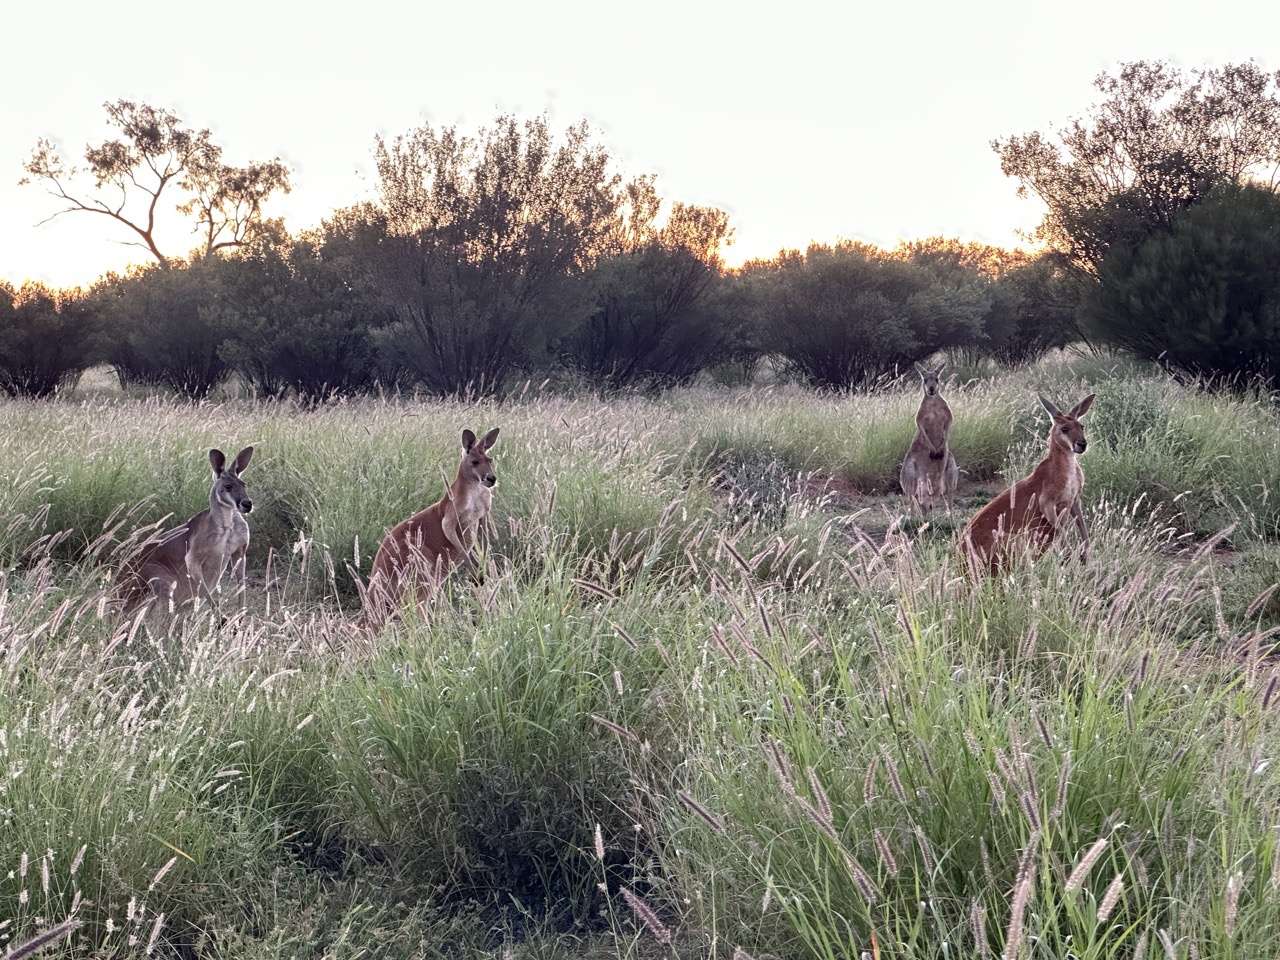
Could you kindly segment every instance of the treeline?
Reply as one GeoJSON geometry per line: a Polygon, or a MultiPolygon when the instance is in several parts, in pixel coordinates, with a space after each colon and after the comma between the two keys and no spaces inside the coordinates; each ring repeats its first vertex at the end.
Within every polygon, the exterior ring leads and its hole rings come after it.
{"type": "MultiPolygon", "coordinates": [[[[262,215],[262,199],[288,187],[288,172],[278,162],[226,165],[207,131],[189,131],[171,113],[122,101],[107,110],[126,136],[85,154],[97,183],[128,191],[148,170],[185,170],[151,188],[184,187],[204,246],[184,261],[161,254],[149,218],[123,220],[158,263],[77,291],[0,287],[0,387],[11,395],[50,396],[95,364],[110,363],[123,385],[156,386],[199,398],[235,377],[260,396],[296,398],[308,404],[371,391],[419,390],[441,395],[498,393],[521,381],[549,379],[601,390],[666,388],[703,376],[747,378],[763,357],[797,380],[824,388],[849,388],[876,381],[938,352],[1017,366],[1071,341],[1125,351],[1196,378],[1237,383],[1280,378],[1280,77],[1249,63],[1185,74],[1162,63],[1137,62],[1095,82],[1105,99],[1050,139],[1038,132],[992,143],[1006,173],[1047,204],[1037,256],[937,238],[883,249],[853,242],[819,244],[726,270],[721,254],[733,231],[724,211],[661,199],[650,176],[625,181],[582,123],[555,137],[544,117],[522,122],[504,116],[474,137],[426,126],[376,146],[378,198],[335,213],[317,229],[294,236],[262,215]]],[[[91,206],[64,188],[62,158],[43,140],[25,169],[78,212],[91,206]]]]}
{"type": "MultiPolygon", "coordinates": [[[[109,363],[123,386],[147,386],[201,399],[233,378],[263,397],[293,397],[310,405],[341,395],[414,389],[441,395],[495,393],[530,378],[602,390],[657,389],[686,383],[703,374],[726,381],[747,378],[765,355],[798,380],[821,387],[846,388],[877,380],[942,349],[1017,365],[1076,338],[1069,280],[1049,263],[977,245],[932,240],[887,251],[856,243],[818,246],[726,271],[708,240],[725,226],[722,214],[675,205],[664,227],[567,268],[556,266],[557,252],[531,242],[476,263],[460,241],[444,245],[432,231],[397,234],[375,208],[345,211],[312,234],[257,243],[233,254],[200,256],[184,264],[151,267],[105,279],[87,291],[0,288],[0,387],[13,396],[48,397],[69,386],[90,366],[109,363]]],[[[461,238],[479,244],[484,232],[461,238]]]]}
{"type": "Polygon", "coordinates": [[[661,199],[651,176],[624,182],[582,124],[555,139],[543,119],[521,123],[507,117],[475,139],[425,127],[375,149],[381,189],[378,200],[336,212],[317,229],[291,237],[280,224],[260,223],[235,244],[105,278],[87,291],[4,290],[0,298],[0,385],[12,395],[48,396],[72,383],[90,364],[109,363],[123,385],[159,387],[199,399],[235,377],[259,396],[296,398],[307,404],[372,391],[419,390],[441,395],[495,393],[527,379],[550,379],[602,390],[655,389],[687,383],[702,374],[743,377],[766,355],[805,383],[834,388],[857,386],[946,348],[1018,363],[1075,338],[1065,275],[1048,262],[980,245],[934,240],[887,251],[856,243],[819,246],[728,270],[720,257],[732,230],[724,211],[661,199]]]}

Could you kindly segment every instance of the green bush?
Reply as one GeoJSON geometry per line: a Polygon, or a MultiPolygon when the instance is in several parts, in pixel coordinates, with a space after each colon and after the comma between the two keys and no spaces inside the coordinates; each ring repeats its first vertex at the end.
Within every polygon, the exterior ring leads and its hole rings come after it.
{"type": "Polygon", "coordinates": [[[1179,212],[1169,227],[1132,246],[1114,245],[1099,265],[1097,282],[1086,287],[1081,306],[1081,323],[1091,338],[1132,351],[1137,356],[1158,361],[1183,374],[1243,385],[1256,376],[1271,381],[1280,376],[1280,228],[1280,197],[1264,186],[1220,186],[1197,204],[1179,212]]]}

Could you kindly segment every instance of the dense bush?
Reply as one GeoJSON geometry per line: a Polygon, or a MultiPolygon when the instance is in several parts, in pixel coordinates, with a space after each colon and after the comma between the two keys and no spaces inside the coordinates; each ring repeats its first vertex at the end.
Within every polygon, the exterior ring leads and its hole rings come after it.
{"type": "Polygon", "coordinates": [[[1224,185],[1200,203],[1179,213],[1169,230],[1156,232],[1135,246],[1114,245],[1099,265],[1097,282],[1086,287],[1081,306],[1081,324],[1091,338],[1129,350],[1140,357],[1158,360],[1174,369],[1193,376],[1240,381],[1256,375],[1272,380],[1280,376],[1280,196],[1264,187],[1224,185]]]}
{"type": "Polygon", "coordinates": [[[58,292],[38,284],[25,284],[18,290],[0,281],[0,389],[11,396],[48,397],[76,382],[83,371],[96,362],[102,343],[102,311],[99,302],[79,291],[58,292]]]}
{"type": "Polygon", "coordinates": [[[984,284],[970,271],[936,271],[929,266],[883,253],[873,246],[844,241],[834,246],[811,245],[806,253],[788,252],[769,262],[749,264],[743,271],[759,275],[764,325],[761,334],[763,348],[778,355],[793,373],[810,384],[831,388],[857,387],[881,378],[945,348],[971,342],[979,335],[982,317],[990,300],[984,284]]]}
{"type": "Polygon", "coordinates": [[[309,405],[324,401],[334,395],[373,391],[378,379],[374,335],[386,321],[386,311],[368,293],[368,288],[352,283],[350,265],[330,257],[321,237],[280,246],[263,244],[222,264],[219,312],[226,334],[218,353],[258,394],[268,396],[294,395],[309,405]]]}
{"type": "Polygon", "coordinates": [[[612,253],[599,259],[591,277],[597,291],[594,311],[560,343],[559,355],[565,364],[593,384],[612,389],[638,385],[665,386],[686,383],[707,367],[742,359],[748,354],[746,325],[722,269],[719,249],[729,232],[727,216],[720,210],[675,203],[666,224],[658,229],[652,222],[659,204],[650,182],[643,181],[638,189],[646,192],[650,202],[631,203],[643,209],[629,221],[629,229],[612,253]]]}
{"type": "Polygon", "coordinates": [[[195,259],[187,266],[155,266],[138,269],[123,277],[111,275],[98,289],[108,307],[111,333],[106,355],[123,386],[135,384],[160,386],[195,399],[204,397],[230,377],[231,369],[218,350],[226,334],[225,319],[218,306],[217,285],[220,261],[216,254],[195,259]]]}
{"type": "Polygon", "coordinates": [[[994,280],[990,307],[983,319],[982,339],[972,348],[976,354],[992,358],[1006,367],[1026,365],[1042,357],[1052,349],[1064,347],[1079,340],[1080,336],[1076,322],[1076,311],[1080,293],[1080,280],[1050,255],[1043,255],[1006,269],[994,280]]]}

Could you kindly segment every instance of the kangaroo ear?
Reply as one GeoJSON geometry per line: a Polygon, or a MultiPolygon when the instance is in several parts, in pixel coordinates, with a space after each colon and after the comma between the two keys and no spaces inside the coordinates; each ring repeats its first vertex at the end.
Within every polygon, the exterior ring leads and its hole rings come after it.
{"type": "Polygon", "coordinates": [[[945,358],[939,365],[936,369],[935,376],[939,376],[946,367],[948,362],[945,358]]]}
{"type": "Polygon", "coordinates": [[[916,361],[914,363],[915,368],[919,374],[923,377],[928,377],[929,372],[920,362],[916,361]]]}
{"type": "Polygon", "coordinates": [[[222,473],[226,462],[225,455],[221,450],[214,448],[209,451],[209,458],[214,476],[216,477],[222,473]]]}
{"type": "Polygon", "coordinates": [[[462,430],[462,445],[465,452],[469,453],[476,442],[476,435],[469,429],[462,430]]]}
{"type": "Polygon", "coordinates": [[[232,466],[232,472],[237,475],[241,474],[248,465],[253,454],[254,448],[250,445],[241,450],[237,455],[232,466]]]}
{"type": "Polygon", "coordinates": [[[1047,411],[1055,418],[1062,418],[1063,414],[1057,406],[1047,399],[1042,396],[1039,396],[1039,400],[1047,411]]]}
{"type": "Polygon", "coordinates": [[[493,428],[480,439],[479,443],[481,451],[487,451],[495,444],[499,433],[499,428],[493,428]]]}
{"type": "Polygon", "coordinates": [[[1083,417],[1089,409],[1095,397],[1095,394],[1090,394],[1076,405],[1071,411],[1070,415],[1077,418],[1083,417]]]}

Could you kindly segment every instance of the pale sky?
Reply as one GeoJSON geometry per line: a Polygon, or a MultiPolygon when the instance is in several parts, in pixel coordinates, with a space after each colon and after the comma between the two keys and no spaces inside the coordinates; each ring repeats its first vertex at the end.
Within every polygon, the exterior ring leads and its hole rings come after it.
{"type": "MultiPolygon", "coordinates": [[[[293,170],[294,190],[267,208],[295,233],[374,192],[372,148],[376,133],[391,138],[426,123],[473,133],[504,112],[527,118],[546,112],[556,132],[585,118],[626,177],[652,172],[662,197],[725,209],[736,232],[729,263],[818,242],[854,239],[889,247],[904,239],[944,236],[1008,246],[1039,221],[1043,209],[1001,173],[990,140],[1061,127],[1096,101],[1093,78],[1125,61],[1162,58],[1186,69],[1254,59],[1265,69],[1280,69],[1280,3],[1270,0],[1042,3],[1034,0],[784,3],[667,0],[618,5],[572,0],[407,3],[376,0],[340,4],[229,0],[215,4],[67,2],[10,4],[0,42],[0,278],[73,286],[146,258],[125,232],[102,217],[71,213],[37,226],[61,206],[41,185],[17,186],[38,137],[54,139],[68,162],[82,162],[84,146],[114,136],[101,104],[125,98],[173,110],[190,128],[209,128],[230,164],[281,157],[293,170]]],[[[161,249],[183,255],[197,240],[180,224],[159,237],[161,249]]]]}

